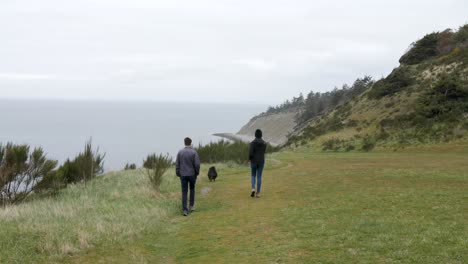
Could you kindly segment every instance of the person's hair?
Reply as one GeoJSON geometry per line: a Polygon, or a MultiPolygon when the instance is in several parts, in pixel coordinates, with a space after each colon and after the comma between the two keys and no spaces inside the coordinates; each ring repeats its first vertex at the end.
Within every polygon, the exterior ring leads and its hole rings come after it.
{"type": "Polygon", "coordinates": [[[255,132],[255,137],[258,138],[262,138],[262,131],[259,129],[258,128],[255,132]]]}
{"type": "Polygon", "coordinates": [[[190,146],[192,144],[192,140],[188,137],[187,136],[184,140],[185,147],[186,146],[190,146]]]}

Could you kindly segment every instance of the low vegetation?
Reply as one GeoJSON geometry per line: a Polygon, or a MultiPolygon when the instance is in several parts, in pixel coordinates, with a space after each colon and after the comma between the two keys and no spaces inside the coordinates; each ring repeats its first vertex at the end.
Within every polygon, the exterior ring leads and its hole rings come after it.
{"type": "Polygon", "coordinates": [[[368,97],[372,99],[379,99],[385,96],[390,96],[402,91],[410,86],[415,83],[415,79],[412,74],[410,68],[402,66],[395,69],[385,78],[383,78],[375,83],[372,88],[367,94],[368,97]]]}
{"type": "Polygon", "coordinates": [[[166,172],[173,164],[173,159],[167,153],[166,155],[160,154],[159,155],[153,154],[149,154],[143,163],[143,167],[146,169],[146,173],[151,184],[155,189],[159,191],[161,185],[163,180],[163,176],[166,172]]]}
{"type": "MultiPolygon", "coordinates": [[[[249,162],[249,143],[238,141],[233,142],[225,140],[221,140],[216,142],[210,142],[209,144],[203,145],[200,144],[196,149],[199,155],[201,163],[212,163],[233,161],[239,164],[245,164],[249,162]]],[[[272,147],[271,145],[267,145],[266,153],[271,153],[279,150],[279,147],[272,147]]]]}
{"type": "Polygon", "coordinates": [[[0,193],[2,205],[17,203],[22,201],[28,197],[28,195],[38,189],[38,183],[51,174],[57,164],[57,161],[47,159],[42,148],[35,148],[31,153],[29,145],[18,145],[9,143],[4,146],[0,145],[0,193]]]}
{"type": "Polygon", "coordinates": [[[328,109],[323,107],[322,95],[319,94],[313,98],[302,113],[307,124],[289,138],[287,146],[312,145],[327,151],[348,151],[352,150],[369,151],[377,147],[387,147],[396,148],[419,144],[445,142],[467,137],[468,132],[468,58],[468,25],[464,25],[457,31],[448,30],[430,34],[414,44],[408,52],[402,57],[400,66],[396,68],[386,77],[376,81],[358,79],[350,89],[335,90],[331,93],[327,105],[332,108],[328,109]],[[351,97],[345,96],[347,100],[339,102],[340,92],[357,90],[358,96],[351,97]]]}
{"type": "Polygon", "coordinates": [[[86,187],[87,183],[98,175],[103,173],[104,160],[105,154],[100,154],[99,149],[93,150],[91,139],[85,145],[83,152],[79,153],[74,159],[68,159],[55,171],[46,175],[38,185],[37,187],[39,192],[49,192],[55,194],[61,189],[66,187],[70,184],[83,182],[86,187]]]}
{"type": "MultiPolygon", "coordinates": [[[[83,183],[70,185],[54,198],[39,199],[0,210],[0,263],[7,263],[188,263],[200,263],[220,260],[227,263],[321,263],[354,263],[358,262],[379,263],[382,259],[390,263],[462,263],[468,256],[466,245],[468,217],[463,209],[468,181],[467,152],[459,145],[443,145],[439,147],[401,152],[347,153],[330,153],[316,152],[306,149],[276,153],[269,159],[264,173],[263,196],[259,200],[249,197],[247,166],[215,164],[220,175],[215,184],[209,182],[207,177],[200,177],[197,184],[197,211],[185,218],[180,215],[180,185],[173,169],[167,172],[158,192],[151,187],[144,169],[115,172],[91,180],[85,188],[83,183]]],[[[203,165],[201,175],[205,175],[209,165],[203,165]]]]}
{"type": "Polygon", "coordinates": [[[134,163],[127,163],[124,168],[124,170],[133,170],[137,169],[137,165],[134,163]]]}
{"type": "Polygon", "coordinates": [[[4,146],[0,145],[0,180],[1,200],[3,205],[14,203],[19,203],[29,197],[31,193],[51,194],[55,194],[61,189],[65,188],[69,184],[81,182],[87,182],[103,172],[103,167],[104,155],[99,154],[97,150],[93,152],[91,141],[85,144],[84,151],[72,160],[68,160],[56,170],[57,161],[48,160],[42,148],[35,148],[31,153],[29,145],[17,145],[9,143],[4,146]]]}
{"type": "Polygon", "coordinates": [[[445,55],[462,48],[466,48],[468,45],[468,24],[461,27],[455,32],[449,29],[442,32],[436,32],[428,34],[421,39],[412,44],[409,50],[398,60],[403,64],[414,65],[436,57],[445,55]]]}

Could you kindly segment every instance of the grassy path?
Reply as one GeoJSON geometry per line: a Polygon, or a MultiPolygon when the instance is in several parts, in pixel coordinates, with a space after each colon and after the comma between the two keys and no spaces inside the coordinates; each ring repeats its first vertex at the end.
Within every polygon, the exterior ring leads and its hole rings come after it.
{"type": "Polygon", "coordinates": [[[359,154],[317,154],[304,152],[281,154],[282,161],[293,165],[265,171],[263,196],[259,199],[249,197],[249,180],[248,171],[234,175],[223,175],[217,183],[202,182],[198,187],[212,186],[213,192],[197,201],[199,210],[187,218],[176,217],[180,227],[174,239],[176,247],[171,249],[174,261],[188,263],[288,263],[307,262],[340,263],[361,262],[375,263],[408,262],[433,263],[461,263],[467,260],[468,254],[467,210],[468,176],[467,156],[463,154],[359,154]]]}
{"type": "Polygon", "coordinates": [[[319,153],[297,151],[293,153],[282,153],[274,157],[282,162],[264,172],[262,198],[250,198],[249,193],[249,172],[247,167],[220,170],[220,178],[214,183],[210,183],[204,175],[198,182],[197,211],[187,217],[176,215],[170,216],[166,222],[148,221],[148,225],[161,225],[159,229],[149,230],[128,243],[97,247],[87,252],[60,260],[75,263],[297,263],[465,263],[468,258],[468,152],[448,153],[319,153]],[[212,188],[205,196],[200,193],[203,188],[212,188]]]}

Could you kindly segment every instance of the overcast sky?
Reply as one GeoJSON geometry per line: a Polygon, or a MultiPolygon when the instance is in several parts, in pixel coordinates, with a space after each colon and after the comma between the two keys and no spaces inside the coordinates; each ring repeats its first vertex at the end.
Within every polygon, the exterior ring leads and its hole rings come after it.
{"type": "Polygon", "coordinates": [[[398,65],[398,60],[410,43],[430,32],[459,27],[468,22],[468,0],[426,1],[394,0],[390,1],[368,0],[339,1],[303,0],[276,1],[272,0],[195,0],[0,0],[0,98],[56,99],[131,100],[240,102],[277,104],[302,92],[329,90],[367,74],[379,79],[398,65]]]}

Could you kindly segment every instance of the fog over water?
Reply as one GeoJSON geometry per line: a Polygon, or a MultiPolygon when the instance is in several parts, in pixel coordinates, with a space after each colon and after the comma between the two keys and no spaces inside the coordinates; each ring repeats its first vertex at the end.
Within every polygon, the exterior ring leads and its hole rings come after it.
{"type": "Polygon", "coordinates": [[[85,141],[92,137],[94,147],[99,146],[100,152],[106,152],[105,165],[105,170],[115,170],[122,169],[127,162],[141,166],[143,158],[150,153],[167,153],[174,156],[183,145],[183,137],[190,136],[196,144],[219,140],[211,134],[218,132],[237,132],[250,118],[266,109],[265,105],[216,104],[200,103],[167,103],[145,102],[141,103],[115,102],[100,102],[32,101],[0,100],[0,111],[2,118],[0,125],[0,143],[12,142],[29,144],[31,147],[42,146],[50,158],[63,162],[67,158],[72,158],[84,148],[85,141]]]}

